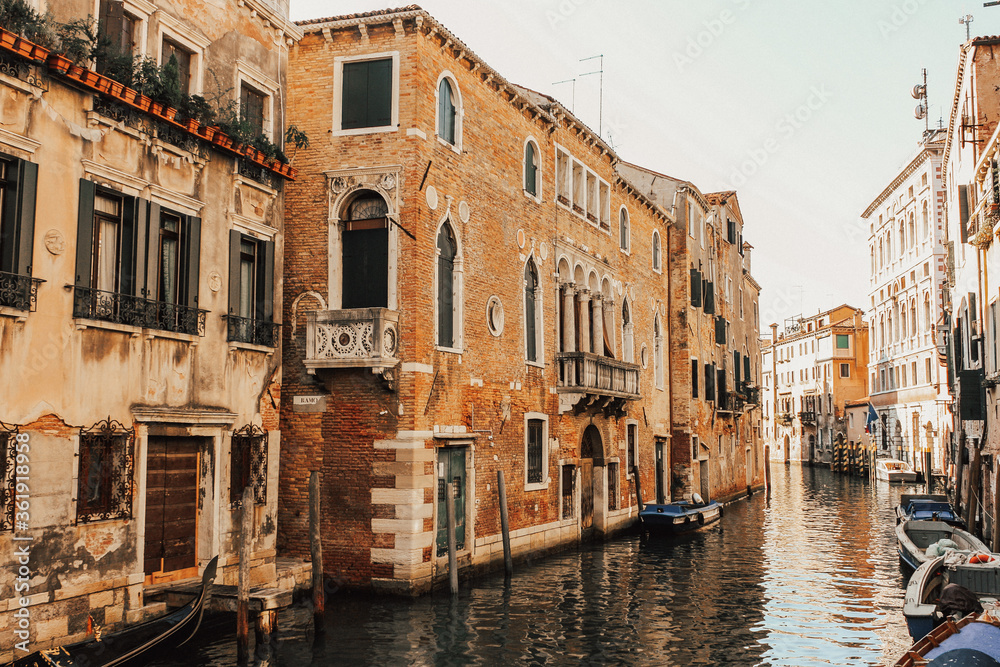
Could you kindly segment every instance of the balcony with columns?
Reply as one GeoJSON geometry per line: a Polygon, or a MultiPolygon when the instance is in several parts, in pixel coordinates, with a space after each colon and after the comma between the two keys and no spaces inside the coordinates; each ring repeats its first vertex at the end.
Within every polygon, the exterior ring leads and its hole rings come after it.
{"type": "MultiPolygon", "coordinates": [[[[575,414],[587,412],[602,412],[609,416],[623,416],[626,412],[627,402],[640,398],[640,366],[604,355],[604,308],[614,308],[614,300],[567,283],[563,285],[561,350],[556,356],[559,371],[557,391],[568,399],[575,414]],[[576,332],[578,312],[580,331],[576,332]]],[[[629,341],[623,341],[623,347],[629,347],[629,341]]]]}

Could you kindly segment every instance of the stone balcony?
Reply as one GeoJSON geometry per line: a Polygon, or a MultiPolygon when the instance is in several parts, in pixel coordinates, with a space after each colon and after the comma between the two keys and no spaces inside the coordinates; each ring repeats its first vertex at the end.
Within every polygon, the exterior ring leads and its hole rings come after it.
{"type": "Polygon", "coordinates": [[[640,399],[640,369],[638,365],[587,352],[566,352],[557,354],[557,361],[559,369],[559,379],[557,391],[562,394],[579,394],[580,398],[573,405],[574,411],[578,413],[590,410],[594,411],[602,410],[608,414],[623,414],[626,401],[640,399]]]}
{"type": "Polygon", "coordinates": [[[399,312],[383,308],[351,309],[316,311],[307,313],[306,334],[306,355],[304,364],[311,375],[318,369],[355,368],[372,368],[373,372],[386,371],[398,364],[399,330],[399,312]]]}

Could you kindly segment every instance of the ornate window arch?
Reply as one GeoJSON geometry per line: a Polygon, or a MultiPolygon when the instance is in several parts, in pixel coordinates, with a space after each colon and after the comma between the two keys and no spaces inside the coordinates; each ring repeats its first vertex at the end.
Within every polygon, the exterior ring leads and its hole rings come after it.
{"type": "Polygon", "coordinates": [[[457,152],[461,152],[462,148],[463,108],[460,90],[452,73],[446,70],[439,76],[436,91],[436,135],[439,141],[449,146],[457,152]]]}
{"type": "Polygon", "coordinates": [[[658,230],[653,229],[652,238],[652,252],[651,257],[652,267],[655,272],[662,272],[662,262],[661,251],[660,236],[658,230]]]}
{"type": "Polygon", "coordinates": [[[532,137],[528,137],[525,141],[524,145],[523,162],[523,189],[526,194],[537,200],[541,200],[541,187],[542,171],[540,167],[541,154],[536,141],[532,137]]]}
{"type": "Polygon", "coordinates": [[[630,252],[630,220],[628,212],[626,208],[623,205],[620,209],[619,218],[619,234],[620,248],[623,252],[628,253],[630,252]]]}
{"type": "Polygon", "coordinates": [[[462,347],[461,307],[462,303],[462,261],[456,233],[450,219],[446,217],[439,226],[436,241],[435,304],[436,344],[441,349],[461,351],[462,347]]]}
{"type": "Polygon", "coordinates": [[[524,310],[525,358],[528,363],[542,363],[541,292],[539,280],[539,274],[533,257],[529,256],[524,266],[524,310]]]}

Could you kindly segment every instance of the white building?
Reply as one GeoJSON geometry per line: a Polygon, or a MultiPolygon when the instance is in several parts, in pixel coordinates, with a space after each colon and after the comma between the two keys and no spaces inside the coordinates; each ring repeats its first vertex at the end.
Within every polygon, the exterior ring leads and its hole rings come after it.
{"type": "Polygon", "coordinates": [[[941,178],[945,133],[942,129],[926,132],[918,150],[860,216],[869,230],[870,279],[868,319],[871,333],[869,363],[870,399],[881,421],[872,435],[879,455],[912,461],[917,469],[923,469],[923,451],[932,450],[933,469],[942,470],[952,423],[946,361],[938,352],[936,334],[944,326],[943,291],[946,286],[946,234],[943,220],[944,190],[941,178]]]}

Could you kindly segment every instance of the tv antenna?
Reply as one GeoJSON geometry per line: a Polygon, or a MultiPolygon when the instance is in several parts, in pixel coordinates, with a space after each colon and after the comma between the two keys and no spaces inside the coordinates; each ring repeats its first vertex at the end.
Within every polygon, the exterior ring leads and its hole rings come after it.
{"type": "Polygon", "coordinates": [[[594,71],[578,75],[582,77],[595,74],[599,74],[599,133],[598,131],[599,138],[602,134],[603,93],[603,54],[592,56],[579,60],[582,62],[596,59],[600,59],[599,69],[594,71]]]}
{"type": "Polygon", "coordinates": [[[967,13],[967,15],[959,19],[959,23],[965,25],[967,35],[966,40],[967,42],[971,38],[970,31],[970,25],[974,19],[973,15],[967,13]]]}
{"type": "Polygon", "coordinates": [[[573,78],[555,82],[551,85],[558,85],[566,83],[572,83],[571,102],[571,107],[570,109],[571,113],[574,113],[575,99],[575,88],[576,78],[573,78]]]}

